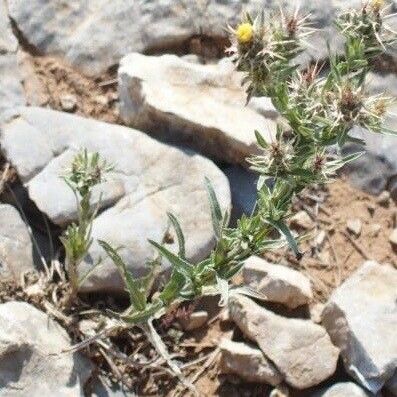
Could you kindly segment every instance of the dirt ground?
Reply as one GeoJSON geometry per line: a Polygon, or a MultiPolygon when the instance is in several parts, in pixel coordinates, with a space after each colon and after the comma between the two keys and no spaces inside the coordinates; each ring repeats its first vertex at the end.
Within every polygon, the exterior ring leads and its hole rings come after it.
{"type": "MultiPolygon", "coordinates": [[[[263,256],[274,263],[282,263],[302,271],[311,279],[315,294],[312,309],[316,304],[324,303],[335,288],[340,284],[366,260],[371,259],[397,267],[397,253],[389,243],[389,236],[396,225],[397,207],[391,200],[380,205],[376,198],[351,187],[342,176],[325,188],[305,193],[295,204],[296,210],[304,210],[312,219],[312,230],[299,230],[299,234],[307,234],[306,240],[302,242],[303,257],[299,262],[288,249],[267,253],[263,256]],[[362,224],[361,231],[358,236],[347,230],[347,223],[352,220],[362,224]]],[[[244,383],[235,376],[225,376],[219,373],[218,362],[219,357],[218,350],[219,340],[223,337],[232,337],[238,340],[243,337],[228,320],[223,311],[219,310],[214,299],[197,303],[197,307],[203,307],[211,311],[211,318],[206,326],[193,332],[182,332],[176,318],[168,318],[166,323],[159,321],[158,327],[171,352],[182,365],[184,375],[193,382],[205,396],[269,396],[270,390],[267,386],[244,383]]],[[[24,85],[30,104],[63,110],[62,99],[65,95],[72,95],[76,100],[73,113],[113,123],[120,123],[117,108],[117,85],[114,72],[96,79],[89,79],[52,57],[33,57],[22,53],[24,85]]],[[[96,350],[86,351],[98,365],[100,374],[116,381],[120,381],[132,389],[140,396],[183,396],[188,395],[175,378],[164,370],[165,366],[137,366],[132,369],[117,360],[108,360],[96,350]]],[[[137,353],[150,360],[155,354],[140,330],[132,330],[128,338],[120,334],[112,340],[126,354],[137,353]]],[[[8,286],[0,289],[0,302],[12,299],[27,300],[41,308],[41,303],[28,297],[23,289],[8,286]]],[[[330,382],[347,378],[340,368],[330,382]]],[[[302,393],[291,391],[290,397],[309,395],[310,391],[302,393]]],[[[307,310],[296,314],[304,317],[309,315],[307,310]]],[[[74,323],[73,332],[68,328],[72,338],[76,338],[74,323]]]]}

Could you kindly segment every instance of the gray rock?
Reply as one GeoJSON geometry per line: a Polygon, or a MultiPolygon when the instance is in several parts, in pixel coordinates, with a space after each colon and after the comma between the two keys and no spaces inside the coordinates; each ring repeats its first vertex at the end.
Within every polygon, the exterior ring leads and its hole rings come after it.
{"type": "Polygon", "coordinates": [[[15,53],[8,53],[2,54],[0,51],[0,73],[1,77],[0,84],[0,113],[8,108],[12,108],[16,106],[24,105],[25,103],[24,95],[19,75],[18,68],[17,58],[15,53]]]}
{"type": "Polygon", "coordinates": [[[397,366],[397,342],[395,330],[397,329],[397,270],[387,265],[380,265],[375,262],[367,261],[339,287],[335,290],[325,307],[322,316],[323,323],[331,337],[334,344],[340,348],[346,370],[365,387],[373,393],[377,393],[394,374],[397,366]]]}
{"type": "Polygon", "coordinates": [[[299,272],[285,266],[272,264],[261,258],[256,256],[252,256],[246,260],[243,270],[243,277],[246,284],[263,295],[265,299],[271,302],[281,303],[292,309],[302,305],[310,303],[313,297],[310,281],[308,278],[299,272]]]}
{"type": "Polygon", "coordinates": [[[0,114],[4,109],[18,105],[23,105],[25,102],[22,87],[20,83],[20,77],[18,71],[16,52],[18,47],[18,43],[12,32],[7,12],[7,6],[5,0],[0,0],[0,77],[0,114]]]}
{"type": "Polygon", "coordinates": [[[342,383],[337,383],[314,394],[312,397],[369,397],[373,396],[373,395],[364,390],[353,382],[340,382],[342,383]]]}
{"type": "Polygon", "coordinates": [[[335,372],[339,351],[332,343],[325,329],[309,320],[286,318],[275,314],[257,304],[245,296],[235,295],[229,301],[230,316],[246,336],[257,343],[264,354],[274,364],[284,377],[288,384],[298,389],[305,389],[318,384],[328,378],[335,372]]]}
{"type": "MultiPolygon", "coordinates": [[[[151,259],[154,252],[146,239],[161,241],[168,227],[167,211],[174,213],[179,219],[186,236],[186,252],[189,260],[196,261],[206,257],[214,245],[214,237],[209,206],[204,181],[205,175],[211,180],[217,193],[221,206],[225,209],[230,206],[230,189],[227,179],[211,161],[191,152],[186,152],[160,143],[137,130],[87,119],[77,116],[45,109],[32,107],[19,109],[4,116],[4,122],[0,127],[0,143],[7,158],[16,168],[21,180],[27,188],[30,199],[55,223],[63,227],[76,218],[76,204],[73,194],[61,178],[76,152],[82,148],[92,151],[97,151],[108,161],[116,166],[116,170],[108,176],[107,181],[96,187],[96,202],[103,191],[102,210],[95,220],[92,231],[94,242],[81,270],[84,274],[104,253],[97,243],[97,239],[105,240],[116,247],[123,246],[120,253],[136,276],[144,274],[147,270],[144,265],[146,259],[151,259]]],[[[83,286],[85,290],[122,291],[123,287],[118,272],[106,257],[103,262],[83,286]]],[[[176,249],[176,238],[169,245],[169,249],[176,249]]]]}
{"type": "MultiPolygon", "coordinates": [[[[268,12],[277,10],[280,5],[285,9],[291,11],[295,9],[299,2],[287,0],[266,2],[265,8],[262,1],[256,0],[241,1],[235,0],[220,1],[216,0],[203,1],[189,0],[137,0],[133,2],[127,2],[123,0],[90,0],[83,2],[76,0],[65,2],[61,0],[8,0],[10,15],[25,38],[42,53],[62,56],[71,64],[88,74],[93,75],[106,71],[109,67],[118,63],[122,56],[132,51],[143,52],[185,48],[190,39],[195,36],[203,36],[211,38],[219,47],[224,48],[227,24],[236,25],[243,11],[259,12],[263,7],[268,12]]],[[[323,59],[327,57],[326,39],[335,47],[340,46],[332,27],[332,20],[338,8],[345,8],[352,3],[338,0],[331,1],[321,0],[316,2],[305,0],[299,3],[303,14],[310,13],[314,28],[325,28],[325,32],[318,33],[310,42],[312,46],[303,57],[305,61],[313,57],[323,59]]],[[[361,3],[354,0],[354,4],[361,3]]]]}
{"type": "Polygon", "coordinates": [[[79,353],[60,354],[71,347],[71,343],[66,331],[44,313],[24,302],[10,302],[0,305],[0,395],[10,397],[21,397],[28,396],[37,397],[41,396],[80,397],[84,386],[91,373],[91,364],[79,353]]]}
{"type": "Polygon", "coordinates": [[[20,276],[25,272],[34,270],[33,255],[33,249],[31,239],[27,227],[21,218],[18,212],[12,205],[0,204],[0,278],[5,279],[11,278],[16,281],[20,281],[20,276]]]}
{"type": "Polygon", "coordinates": [[[217,160],[233,163],[245,164],[245,160],[250,154],[258,153],[254,131],[260,130],[268,141],[275,133],[275,122],[265,118],[249,107],[245,107],[246,95],[241,85],[241,74],[234,71],[234,65],[228,60],[223,60],[219,64],[203,65],[192,64],[174,55],[166,55],[154,57],[134,53],[128,55],[121,60],[118,76],[119,80],[120,115],[127,124],[175,144],[184,144],[217,160]]]}
{"type": "Polygon", "coordinates": [[[13,35],[8,15],[6,0],[0,0],[0,54],[9,52],[14,53],[16,52],[18,46],[18,42],[15,36],[13,35]]]}
{"type": "Polygon", "coordinates": [[[283,379],[282,375],[278,371],[274,366],[264,355],[261,350],[250,346],[245,343],[223,339],[220,343],[221,354],[220,365],[220,369],[222,373],[230,374],[234,374],[249,382],[253,382],[269,384],[275,386],[281,383],[283,379]]]}

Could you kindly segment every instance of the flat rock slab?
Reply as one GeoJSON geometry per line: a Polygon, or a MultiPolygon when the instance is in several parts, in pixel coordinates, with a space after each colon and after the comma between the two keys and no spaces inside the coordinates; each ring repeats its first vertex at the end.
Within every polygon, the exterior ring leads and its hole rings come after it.
{"type": "Polygon", "coordinates": [[[283,377],[275,367],[264,355],[261,350],[242,342],[236,342],[225,339],[220,342],[221,353],[220,368],[222,373],[234,374],[249,382],[263,383],[275,386],[281,383],[283,379],[283,377]]]}
{"type": "Polygon", "coordinates": [[[91,373],[91,364],[79,353],[62,354],[62,350],[71,349],[71,342],[65,330],[48,316],[31,305],[23,302],[10,302],[0,305],[0,395],[10,397],[22,397],[29,396],[36,397],[43,396],[80,397],[83,393],[83,388],[91,373]]]}
{"type": "MultiPolygon", "coordinates": [[[[130,269],[138,276],[146,273],[145,260],[152,259],[154,252],[148,242],[148,238],[161,242],[168,228],[167,210],[178,217],[185,233],[187,257],[194,262],[208,255],[214,244],[214,237],[208,200],[204,182],[205,176],[211,180],[217,193],[221,206],[225,209],[230,207],[230,188],[226,177],[211,161],[191,152],[187,152],[158,142],[137,130],[96,121],[52,110],[31,107],[18,109],[2,116],[4,120],[0,127],[0,143],[6,157],[16,168],[21,180],[27,188],[30,199],[55,223],[63,227],[77,218],[75,197],[61,177],[70,165],[74,155],[84,147],[91,152],[99,152],[101,156],[116,167],[104,183],[96,187],[96,201],[103,192],[101,212],[94,221],[92,231],[94,242],[81,270],[84,274],[104,253],[97,243],[96,239],[102,239],[116,247],[123,247],[120,252],[130,269]]],[[[84,285],[83,289],[95,291],[124,291],[117,269],[105,257],[103,263],[84,285]]],[[[169,245],[170,250],[176,248],[176,238],[169,245]]]]}
{"type": "MultiPolygon", "coordinates": [[[[232,0],[223,1],[215,0],[200,1],[194,0],[136,0],[132,1],[118,0],[88,0],[83,2],[79,0],[8,0],[10,15],[23,36],[42,53],[64,57],[68,62],[89,75],[95,75],[118,63],[123,56],[130,52],[143,52],[185,48],[189,46],[190,39],[196,37],[207,37],[214,41],[221,41],[217,46],[223,47],[225,43],[227,25],[236,25],[240,19],[242,12],[248,10],[256,13],[261,11],[263,3],[257,0],[244,1],[232,0]]],[[[306,0],[301,2],[302,14],[310,13],[315,27],[324,28],[326,32],[317,34],[312,48],[305,57],[325,58],[326,54],[325,38],[335,38],[332,28],[332,19],[338,7],[346,7],[346,2],[323,0],[316,2],[306,0]]],[[[281,1],[266,1],[265,11],[278,10],[281,1]]],[[[292,11],[296,6],[295,2],[284,0],[281,4],[283,8],[292,11]]]]}
{"type": "Polygon", "coordinates": [[[323,323],[330,335],[334,344],[340,348],[342,357],[347,371],[371,392],[376,393],[393,377],[397,367],[397,340],[396,336],[397,324],[397,270],[388,265],[380,265],[375,262],[367,261],[339,287],[335,290],[324,309],[322,316],[323,323]]]}
{"type": "Polygon", "coordinates": [[[0,204],[0,278],[3,279],[13,278],[16,282],[20,280],[21,275],[25,272],[34,270],[33,255],[33,248],[30,236],[26,225],[21,218],[18,212],[12,205],[0,204]]]}
{"type": "Polygon", "coordinates": [[[310,303],[313,297],[310,280],[301,273],[285,266],[273,264],[257,256],[252,256],[246,260],[243,270],[243,277],[246,284],[261,294],[267,301],[280,303],[292,309],[310,303]]]}
{"type": "MultiPolygon", "coordinates": [[[[269,142],[275,132],[275,121],[266,118],[250,107],[246,107],[246,95],[241,85],[242,75],[234,70],[233,64],[228,60],[223,60],[218,64],[206,65],[194,64],[174,55],[148,56],[135,53],[128,55],[121,60],[118,75],[119,81],[120,115],[127,124],[172,143],[184,144],[220,161],[244,164],[247,156],[258,152],[254,131],[259,130],[269,142]]],[[[268,103],[269,110],[273,107],[268,103]]]]}
{"type": "Polygon", "coordinates": [[[246,337],[256,342],[264,354],[276,367],[281,373],[289,385],[298,389],[305,389],[318,384],[331,376],[335,371],[339,354],[339,350],[332,344],[329,336],[324,328],[308,320],[286,318],[275,314],[260,306],[250,299],[241,295],[234,295],[229,302],[230,317],[238,326],[246,337]]]}

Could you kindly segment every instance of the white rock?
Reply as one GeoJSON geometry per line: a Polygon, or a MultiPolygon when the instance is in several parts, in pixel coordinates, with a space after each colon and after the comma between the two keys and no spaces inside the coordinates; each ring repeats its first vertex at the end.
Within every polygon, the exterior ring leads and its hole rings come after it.
{"type": "MultiPolygon", "coordinates": [[[[21,180],[27,187],[30,199],[55,223],[63,227],[76,218],[76,204],[73,194],[61,178],[76,152],[83,147],[92,152],[98,151],[104,159],[116,166],[116,170],[107,177],[107,181],[96,187],[96,202],[103,191],[102,206],[103,210],[94,221],[92,235],[94,242],[80,272],[85,273],[100,256],[104,261],[82,287],[86,290],[120,291],[124,289],[117,270],[106,257],[96,240],[103,239],[116,247],[123,246],[120,253],[135,276],[141,275],[147,271],[144,265],[147,258],[152,259],[154,251],[146,239],[161,241],[168,227],[167,211],[174,213],[178,218],[185,233],[187,258],[192,261],[203,259],[208,255],[215,242],[212,226],[210,211],[204,180],[206,175],[212,182],[223,209],[230,207],[230,189],[227,179],[211,161],[195,154],[162,144],[136,130],[46,109],[30,107],[22,108],[8,114],[0,128],[0,143],[7,159],[15,166],[21,180]]],[[[176,249],[177,242],[175,237],[174,242],[169,244],[170,249],[176,249]]]]}
{"type": "Polygon", "coordinates": [[[245,343],[222,339],[220,345],[221,352],[220,367],[221,373],[233,374],[237,375],[241,378],[249,382],[253,382],[269,384],[274,386],[279,384],[283,381],[283,377],[270,361],[265,357],[261,350],[250,346],[245,343]]]}
{"type": "Polygon", "coordinates": [[[275,314],[260,306],[245,296],[235,295],[230,299],[229,308],[231,317],[248,339],[256,342],[264,354],[274,364],[284,377],[288,384],[298,389],[304,389],[318,384],[328,378],[335,372],[339,351],[332,343],[325,329],[309,320],[285,318],[275,314]]]}
{"type": "Polygon", "coordinates": [[[77,100],[76,96],[69,94],[65,94],[60,97],[60,103],[62,110],[69,112],[73,112],[76,108],[77,104],[77,100]]]}
{"type": "Polygon", "coordinates": [[[375,262],[367,261],[338,288],[334,291],[327,304],[322,315],[322,322],[331,336],[333,343],[340,348],[346,370],[364,386],[373,393],[377,393],[394,374],[397,367],[397,340],[396,336],[397,322],[397,270],[387,265],[380,265],[375,262]]]}
{"type": "Polygon", "coordinates": [[[32,248],[33,250],[31,239],[27,227],[21,218],[18,212],[12,205],[0,204],[0,279],[12,278],[16,281],[20,281],[20,276],[25,272],[34,270],[32,248]]]}
{"type": "Polygon", "coordinates": [[[384,191],[377,197],[376,202],[381,205],[387,205],[390,201],[390,192],[386,191],[384,191]]]}
{"type": "Polygon", "coordinates": [[[315,393],[312,397],[369,397],[374,396],[367,392],[353,382],[340,382],[342,383],[337,383],[327,388],[315,393]]]}
{"type": "Polygon", "coordinates": [[[352,219],[348,219],[346,225],[347,230],[352,233],[356,236],[360,236],[362,228],[362,222],[360,219],[356,218],[352,219]]]}
{"type": "Polygon", "coordinates": [[[263,295],[267,301],[281,303],[292,309],[310,302],[313,297],[310,280],[301,273],[285,266],[272,264],[257,256],[253,256],[246,260],[243,270],[243,277],[245,283],[263,295]]]}
{"type": "Polygon", "coordinates": [[[83,393],[83,388],[91,372],[91,366],[88,362],[80,353],[66,354],[61,352],[71,348],[71,343],[66,331],[44,313],[29,304],[21,302],[10,302],[0,305],[0,395],[10,397],[23,397],[27,396],[38,397],[50,396],[69,397],[80,397],[83,393]]]}
{"type": "Polygon", "coordinates": [[[241,85],[242,74],[235,72],[233,64],[228,60],[215,64],[206,65],[192,64],[174,55],[150,56],[134,53],[128,55],[121,60],[118,75],[119,81],[120,115],[127,124],[178,145],[185,144],[218,160],[234,163],[244,163],[247,156],[258,151],[254,131],[260,130],[266,139],[270,140],[276,130],[274,121],[266,119],[255,111],[245,105],[246,95],[241,85]]]}
{"type": "Polygon", "coordinates": [[[313,228],[314,224],[312,220],[306,211],[302,210],[297,213],[293,216],[292,216],[290,220],[292,228],[293,227],[300,229],[308,230],[313,228]]]}

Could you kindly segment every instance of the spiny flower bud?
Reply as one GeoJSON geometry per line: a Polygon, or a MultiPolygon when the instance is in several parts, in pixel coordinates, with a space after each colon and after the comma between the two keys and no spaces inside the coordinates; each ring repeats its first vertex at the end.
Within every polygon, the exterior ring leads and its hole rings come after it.
{"type": "Polygon", "coordinates": [[[254,34],[254,30],[252,24],[247,22],[246,23],[242,23],[237,27],[236,32],[236,36],[239,44],[246,44],[250,43],[253,39],[254,34]]]}
{"type": "Polygon", "coordinates": [[[372,0],[370,4],[371,7],[374,12],[379,12],[382,7],[384,6],[385,2],[384,0],[372,0]]]}

